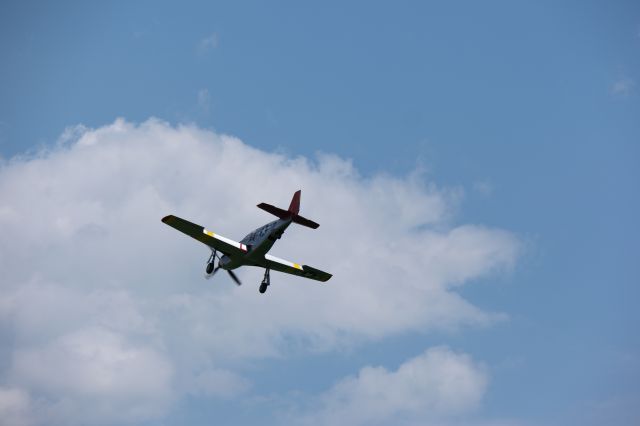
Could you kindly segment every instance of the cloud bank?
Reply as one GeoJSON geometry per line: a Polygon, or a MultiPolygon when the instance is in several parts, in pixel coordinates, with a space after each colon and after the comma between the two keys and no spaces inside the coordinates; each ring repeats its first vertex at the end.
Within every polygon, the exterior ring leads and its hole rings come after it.
{"type": "Polygon", "coordinates": [[[361,369],[357,376],[345,378],[320,397],[320,406],[299,420],[301,424],[325,425],[344,424],[356,425],[363,424],[405,424],[418,421],[422,424],[441,424],[444,418],[452,415],[457,416],[475,408],[484,394],[488,379],[483,367],[474,363],[468,355],[455,353],[445,347],[435,347],[404,363],[395,371],[389,371],[385,368],[368,366],[361,369]]]}
{"type": "MultiPolygon", "coordinates": [[[[15,424],[114,424],[163,418],[180,398],[190,395],[212,398],[230,398],[256,391],[241,366],[242,361],[286,356],[293,352],[331,351],[406,332],[424,332],[490,324],[501,316],[475,307],[455,292],[458,286],[511,267],[518,254],[518,240],[506,231],[475,225],[451,225],[458,198],[457,192],[436,187],[418,173],[403,177],[380,175],[364,178],[349,161],[323,153],[312,159],[259,151],[232,137],[191,126],[175,126],[153,119],[138,125],[121,120],[97,129],[69,128],[57,146],[33,156],[11,159],[0,167],[0,267],[3,272],[0,287],[0,412],[16,417],[15,424]],[[238,270],[245,285],[236,288],[224,274],[207,281],[202,276],[209,249],[159,222],[165,214],[176,214],[236,240],[272,218],[254,206],[262,201],[285,206],[296,189],[302,189],[302,214],[322,224],[318,231],[292,226],[271,252],[277,256],[328,270],[335,275],[326,285],[274,272],[268,294],[258,295],[259,270],[238,270]]],[[[445,384],[448,372],[432,368],[433,362],[463,366],[476,385],[452,381],[455,392],[469,390],[469,407],[477,403],[487,379],[467,357],[441,348],[432,350],[391,372],[381,369],[362,369],[356,378],[346,379],[324,396],[328,408],[333,395],[348,395],[339,408],[356,420],[361,399],[370,398],[364,386],[372,380],[392,385],[414,370],[431,383],[445,384]]],[[[443,406],[450,389],[439,385],[426,396],[425,407],[443,406]]],[[[407,408],[412,414],[425,408],[407,408]]]]}

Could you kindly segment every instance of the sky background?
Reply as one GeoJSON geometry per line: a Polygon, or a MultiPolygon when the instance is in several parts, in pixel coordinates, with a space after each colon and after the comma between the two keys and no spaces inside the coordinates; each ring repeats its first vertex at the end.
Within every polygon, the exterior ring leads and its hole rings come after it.
{"type": "Polygon", "coordinates": [[[355,2],[308,4],[297,2],[23,2],[0,4],[0,226],[3,232],[0,317],[0,413],[9,423],[112,424],[336,424],[336,419],[365,424],[638,424],[640,417],[639,263],[640,215],[640,3],[632,1],[355,2]],[[204,282],[201,271],[208,252],[158,222],[167,213],[182,215],[237,240],[269,219],[252,206],[262,201],[285,206],[298,186],[303,189],[302,214],[322,224],[317,233],[291,227],[272,252],[334,272],[335,277],[323,286],[273,275],[274,287],[257,299],[258,272],[240,273],[245,285],[236,290],[225,276],[204,282]],[[59,368],[69,348],[100,348],[103,341],[142,364],[105,363],[98,370],[116,374],[98,390],[83,382],[75,387],[54,376],[44,380],[33,366],[45,362],[62,375],[95,375],[89,355],[87,371],[59,368]],[[141,328],[85,319],[79,305],[94,303],[113,317],[140,316],[141,328]],[[59,327],[42,331],[34,317],[59,316],[61,305],[78,314],[59,327]],[[437,384],[449,365],[466,385],[449,396],[437,384]],[[180,330],[207,321],[211,335],[180,341],[180,330]],[[372,388],[418,396],[411,404],[376,395],[372,388]],[[154,237],[143,244],[137,234],[116,229],[147,224],[154,237]],[[247,331],[252,309],[274,324],[247,331]],[[70,409],[87,394],[96,415],[70,409]],[[166,299],[184,307],[174,325],[166,299]],[[442,300],[413,294],[420,282],[442,300]],[[136,248],[126,260],[113,253],[128,244],[136,248]],[[207,372],[187,381],[190,362],[207,372]],[[108,278],[93,276],[86,264],[101,268],[108,278]],[[147,277],[135,267],[158,265],[147,277]],[[342,251],[335,239],[354,241],[342,251]],[[373,419],[362,413],[383,406],[373,419]],[[450,249],[428,256],[440,243],[450,249]],[[102,291],[114,305],[100,305],[102,291]],[[355,307],[330,301],[348,298],[355,307]],[[128,398],[121,416],[112,413],[128,398]],[[147,398],[158,387],[167,392],[147,398]],[[131,377],[132,385],[112,371],[131,377]]]}

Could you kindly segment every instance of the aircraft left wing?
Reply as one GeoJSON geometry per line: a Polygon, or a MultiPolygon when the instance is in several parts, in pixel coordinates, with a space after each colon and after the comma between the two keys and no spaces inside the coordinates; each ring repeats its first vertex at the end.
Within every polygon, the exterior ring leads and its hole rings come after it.
{"type": "Polygon", "coordinates": [[[214,249],[231,256],[238,255],[245,255],[249,249],[246,245],[227,238],[208,230],[201,226],[190,222],[184,219],[171,215],[162,218],[162,222],[199,241],[214,249]]]}
{"type": "Polygon", "coordinates": [[[269,254],[265,254],[266,266],[270,269],[290,274],[324,282],[328,281],[333,275],[307,265],[302,265],[278,258],[269,254]]]}

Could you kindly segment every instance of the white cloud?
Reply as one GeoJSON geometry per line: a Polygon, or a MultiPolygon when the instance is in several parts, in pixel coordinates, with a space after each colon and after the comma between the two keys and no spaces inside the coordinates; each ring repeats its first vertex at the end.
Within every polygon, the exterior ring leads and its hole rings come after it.
{"type": "Polygon", "coordinates": [[[29,414],[29,410],[31,402],[29,396],[25,391],[18,389],[0,387],[0,424],[4,425],[19,426],[26,426],[32,423],[29,414]]]}
{"type": "Polygon", "coordinates": [[[219,43],[219,39],[217,33],[212,33],[199,41],[198,46],[198,53],[202,55],[212,50],[217,48],[219,43]]]}
{"type": "Polygon", "coordinates": [[[62,424],[84,424],[90,421],[103,424],[125,421],[138,421],[156,417],[164,413],[170,401],[171,364],[152,348],[126,342],[123,336],[103,328],[86,328],[61,336],[42,346],[20,348],[15,351],[10,376],[13,382],[38,393],[47,400],[55,402],[46,408],[46,423],[55,423],[56,419],[62,424]]]}
{"type": "Polygon", "coordinates": [[[59,145],[34,157],[12,159],[0,167],[0,271],[0,324],[8,325],[16,337],[6,342],[10,359],[0,358],[0,385],[47,397],[34,411],[49,413],[49,423],[97,422],[97,413],[113,422],[160,417],[172,400],[188,394],[227,398],[247,391],[252,384],[238,368],[238,361],[285,355],[291,350],[329,350],[410,331],[421,332],[487,325],[502,316],[478,309],[455,292],[457,285],[511,267],[518,253],[518,241],[508,232],[475,225],[450,226],[456,194],[423,181],[422,175],[362,177],[350,162],[331,155],[319,155],[316,160],[263,152],[233,138],[190,126],[174,127],[154,119],[138,125],[120,120],[93,131],[79,126],[65,134],[59,145]],[[322,224],[318,231],[292,226],[271,251],[276,255],[331,271],[335,275],[326,285],[274,272],[267,295],[256,292],[262,271],[247,268],[237,272],[246,285],[236,288],[223,273],[208,281],[202,279],[207,248],[159,222],[165,214],[177,214],[237,240],[272,217],[254,207],[262,201],[286,206],[293,191],[303,188],[302,214],[322,224]],[[134,394],[124,402],[100,406],[131,385],[134,394]],[[46,362],[50,371],[35,375],[29,373],[37,362],[46,362]],[[146,365],[158,369],[158,375],[150,375],[146,365]],[[78,404],[87,408],[72,415],[78,404]],[[102,379],[84,377],[99,372],[102,379]]]}
{"type": "Polygon", "coordinates": [[[404,363],[395,371],[389,371],[385,368],[368,366],[361,369],[357,376],[345,378],[319,397],[319,407],[296,419],[303,424],[323,425],[346,424],[352,425],[367,424],[442,424],[444,418],[458,417],[476,408],[484,394],[488,383],[488,377],[482,366],[474,362],[468,355],[456,353],[445,347],[435,347],[404,363]]]}
{"type": "Polygon", "coordinates": [[[201,372],[194,377],[192,386],[189,387],[191,393],[195,395],[204,395],[225,398],[234,397],[245,392],[249,389],[250,385],[249,381],[229,371],[216,369],[209,369],[201,372]]]}
{"type": "Polygon", "coordinates": [[[610,89],[610,93],[615,96],[620,96],[625,97],[630,95],[633,91],[635,87],[636,83],[633,79],[625,77],[619,79],[613,83],[610,89]]]}

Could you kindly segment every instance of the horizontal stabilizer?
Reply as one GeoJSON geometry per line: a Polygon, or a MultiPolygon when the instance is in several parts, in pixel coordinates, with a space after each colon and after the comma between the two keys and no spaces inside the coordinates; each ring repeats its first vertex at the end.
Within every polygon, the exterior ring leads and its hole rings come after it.
{"type": "Polygon", "coordinates": [[[313,221],[298,215],[297,215],[293,217],[293,222],[313,229],[317,229],[319,226],[319,224],[313,221]]]}
{"type": "Polygon", "coordinates": [[[290,217],[291,213],[287,211],[267,203],[261,203],[257,205],[257,207],[280,218],[281,219],[286,219],[290,217]]]}

